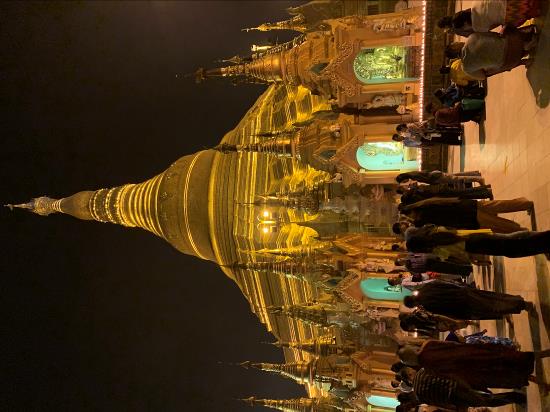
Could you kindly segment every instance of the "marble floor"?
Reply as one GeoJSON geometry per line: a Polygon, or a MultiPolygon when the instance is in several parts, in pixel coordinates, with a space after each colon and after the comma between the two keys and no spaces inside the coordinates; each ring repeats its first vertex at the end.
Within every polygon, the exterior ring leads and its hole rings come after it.
{"type": "MultiPolygon", "coordinates": [[[[450,148],[449,171],[480,170],[488,183],[492,185],[495,199],[509,199],[524,196],[534,201],[536,221],[532,221],[526,212],[507,215],[530,229],[534,223],[539,230],[550,230],[550,108],[549,104],[550,88],[550,12],[541,18],[542,31],[536,53],[536,62],[527,69],[522,67],[489,78],[487,83],[486,120],[480,125],[470,122],[465,125],[465,146],[450,148]]],[[[514,337],[524,350],[550,349],[550,280],[549,263],[543,255],[518,259],[494,258],[492,268],[476,273],[476,282],[484,288],[520,295],[537,304],[537,314],[529,315],[525,312],[513,316],[512,322],[482,322],[481,327],[488,329],[489,333],[514,337]]],[[[497,411],[550,411],[550,394],[541,386],[531,383],[527,389],[528,403],[525,407],[517,405],[493,409],[497,411]]],[[[550,384],[550,357],[536,363],[536,376],[550,384]]],[[[457,1],[457,8],[468,8],[470,1],[457,1]]],[[[471,371],[475,374],[475,364],[471,371]]]]}

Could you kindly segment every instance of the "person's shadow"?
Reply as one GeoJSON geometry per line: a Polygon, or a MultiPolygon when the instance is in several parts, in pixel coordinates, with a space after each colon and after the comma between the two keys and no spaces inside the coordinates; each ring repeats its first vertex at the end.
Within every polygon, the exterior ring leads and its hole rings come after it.
{"type": "Polygon", "coordinates": [[[544,20],[540,33],[538,43],[534,56],[534,62],[527,68],[527,77],[533,91],[538,106],[542,108],[547,107],[550,102],[550,14],[548,11],[548,4],[544,3],[543,16],[541,16],[544,20]]]}

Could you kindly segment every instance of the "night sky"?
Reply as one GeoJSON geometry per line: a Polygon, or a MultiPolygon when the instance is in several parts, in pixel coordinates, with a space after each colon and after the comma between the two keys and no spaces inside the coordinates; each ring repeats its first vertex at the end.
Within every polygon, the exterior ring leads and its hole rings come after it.
{"type": "MultiPolygon", "coordinates": [[[[251,409],[233,399],[253,395],[279,398],[303,395],[303,389],[291,381],[229,365],[243,360],[283,361],[281,351],[260,342],[274,340],[252,313],[236,285],[213,264],[182,255],[164,241],[144,231],[55,215],[44,217],[2,208],[0,214],[2,246],[1,273],[2,330],[0,411],[238,411],[251,409]]],[[[284,9],[298,2],[280,1],[196,2],[80,2],[58,3],[4,2],[0,4],[0,63],[1,203],[19,203],[41,195],[62,197],[76,192],[143,181],[163,170],[178,157],[216,144],[226,132],[234,127],[265,87],[248,85],[235,87],[222,80],[199,85],[181,76],[201,66],[212,67],[216,59],[246,52],[252,43],[264,44],[277,34],[282,42],[289,33],[243,33],[239,29],[288,17],[284,9]]]]}

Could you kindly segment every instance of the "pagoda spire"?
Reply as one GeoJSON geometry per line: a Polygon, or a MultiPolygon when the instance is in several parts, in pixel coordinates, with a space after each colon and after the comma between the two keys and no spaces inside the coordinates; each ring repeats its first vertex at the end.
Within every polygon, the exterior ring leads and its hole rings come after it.
{"type": "Polygon", "coordinates": [[[274,30],[289,30],[304,33],[307,29],[305,22],[305,18],[300,14],[299,14],[289,19],[276,22],[271,22],[264,23],[256,27],[241,29],[246,32],[253,31],[260,31],[264,32],[274,30]]]}
{"type": "Polygon", "coordinates": [[[64,213],[83,220],[93,220],[118,224],[130,227],[141,227],[163,237],[162,230],[154,211],[150,210],[151,206],[151,199],[144,194],[158,190],[159,176],[140,184],[128,184],[112,188],[92,191],[82,191],[70,196],[59,199],[55,199],[45,196],[34,198],[26,203],[15,205],[6,205],[11,208],[20,208],[44,216],[54,213],[64,213]]]}
{"type": "Polygon", "coordinates": [[[6,204],[5,206],[13,211],[15,207],[16,208],[28,210],[39,215],[46,216],[53,213],[63,213],[63,210],[61,208],[61,200],[55,199],[50,198],[45,196],[40,197],[31,199],[28,203],[14,204],[6,204]]]}
{"type": "Polygon", "coordinates": [[[314,366],[314,362],[305,362],[301,361],[277,364],[260,362],[258,363],[247,361],[240,364],[241,366],[247,369],[252,368],[268,372],[275,373],[293,380],[300,384],[311,383],[313,380],[314,366]]]}
{"type": "Polygon", "coordinates": [[[210,78],[216,78],[221,77],[234,79],[235,83],[243,82],[248,83],[259,83],[263,84],[278,83],[285,81],[294,81],[288,75],[285,61],[290,58],[288,53],[295,47],[301,44],[305,41],[305,35],[301,35],[288,42],[277,45],[263,52],[255,53],[249,57],[244,57],[236,64],[233,63],[227,66],[211,69],[199,68],[194,74],[196,82],[200,83],[210,78]]]}
{"type": "Polygon", "coordinates": [[[215,260],[210,239],[208,211],[202,206],[208,203],[208,184],[213,158],[217,154],[213,151],[202,151],[177,159],[168,169],[156,176],[142,183],[130,184],[90,191],[82,191],[67,197],[56,199],[45,196],[34,198],[26,203],[5,205],[11,209],[23,209],[44,216],[56,213],[63,213],[80,219],[111,223],[128,227],[140,227],[166,240],[183,253],[194,255],[204,259],[215,260]]]}

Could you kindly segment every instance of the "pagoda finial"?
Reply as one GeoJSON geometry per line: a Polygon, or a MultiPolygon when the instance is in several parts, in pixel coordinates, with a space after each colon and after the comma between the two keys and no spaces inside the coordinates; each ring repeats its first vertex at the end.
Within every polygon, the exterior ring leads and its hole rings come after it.
{"type": "Polygon", "coordinates": [[[298,15],[286,20],[270,23],[264,23],[259,25],[255,27],[247,28],[241,30],[247,32],[252,31],[260,31],[265,32],[273,30],[288,30],[300,32],[304,33],[307,29],[303,15],[298,15]]]}
{"type": "Polygon", "coordinates": [[[203,184],[210,178],[211,168],[215,155],[215,151],[201,151],[176,160],[169,168],[158,175],[144,182],[94,190],[86,190],[58,199],[43,196],[35,198],[26,203],[5,205],[11,209],[25,209],[37,214],[45,216],[54,213],[63,213],[79,219],[117,224],[128,227],[138,227],[149,231],[166,240],[183,253],[190,254],[209,260],[216,260],[210,241],[208,212],[203,205],[208,203],[208,184],[203,184]]]}
{"type": "Polygon", "coordinates": [[[200,83],[206,80],[207,76],[206,75],[206,69],[201,67],[200,67],[193,73],[195,78],[195,82],[198,83],[200,83]]]}
{"type": "Polygon", "coordinates": [[[29,210],[31,212],[44,216],[54,213],[63,212],[61,209],[61,200],[55,199],[50,198],[45,196],[40,197],[31,199],[28,203],[14,204],[10,204],[4,205],[13,211],[15,207],[16,208],[29,210]]]}
{"type": "Polygon", "coordinates": [[[300,361],[299,362],[281,363],[281,364],[261,362],[253,362],[248,361],[241,363],[241,366],[247,369],[252,368],[263,371],[270,372],[292,379],[301,384],[303,384],[310,381],[312,377],[312,373],[313,363],[300,361]]]}
{"type": "Polygon", "coordinates": [[[242,401],[246,403],[250,406],[261,405],[261,400],[255,398],[255,397],[252,396],[248,398],[239,399],[242,401]]]}

